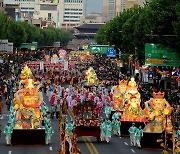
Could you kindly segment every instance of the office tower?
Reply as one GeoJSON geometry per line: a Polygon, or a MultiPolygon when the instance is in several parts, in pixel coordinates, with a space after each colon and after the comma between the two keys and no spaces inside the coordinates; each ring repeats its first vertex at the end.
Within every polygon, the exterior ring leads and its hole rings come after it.
{"type": "Polygon", "coordinates": [[[60,23],[60,27],[63,29],[71,29],[75,26],[79,25],[80,23],[80,18],[83,16],[85,16],[86,8],[86,0],[59,0],[59,8],[60,12],[59,15],[60,23]]]}

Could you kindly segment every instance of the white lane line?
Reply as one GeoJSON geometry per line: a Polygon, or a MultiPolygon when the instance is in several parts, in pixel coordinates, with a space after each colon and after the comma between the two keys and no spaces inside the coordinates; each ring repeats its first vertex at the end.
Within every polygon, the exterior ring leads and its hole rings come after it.
{"type": "Polygon", "coordinates": [[[130,150],[134,153],[137,153],[132,149],[130,150]]]}
{"type": "Polygon", "coordinates": [[[121,138],[123,137],[118,137],[121,138]]]}
{"type": "Polygon", "coordinates": [[[52,147],[49,147],[49,150],[52,151],[53,150],[52,147]]]}
{"type": "Polygon", "coordinates": [[[128,145],[128,143],[126,142],[123,143],[126,145],[128,145]]]}
{"type": "Polygon", "coordinates": [[[13,151],[9,151],[8,154],[11,154],[12,152],[13,151]]]}

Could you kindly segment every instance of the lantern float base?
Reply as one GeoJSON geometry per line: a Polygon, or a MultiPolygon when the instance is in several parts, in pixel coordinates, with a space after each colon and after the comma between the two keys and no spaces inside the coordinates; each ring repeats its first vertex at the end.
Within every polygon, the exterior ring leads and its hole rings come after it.
{"type": "MultiPolygon", "coordinates": [[[[145,132],[144,131],[143,136],[141,139],[141,147],[144,148],[150,148],[159,149],[163,149],[163,146],[162,148],[161,143],[164,143],[164,136],[163,138],[164,132],[162,133],[153,133],[145,132]],[[159,142],[156,141],[160,140],[159,141],[159,142]]],[[[171,137],[172,139],[172,134],[167,134],[168,138],[167,139],[168,148],[172,148],[172,142],[171,137]]]]}
{"type": "Polygon", "coordinates": [[[40,144],[45,144],[45,129],[14,129],[12,135],[11,141],[12,145],[25,145],[40,144]]]}
{"type": "MultiPolygon", "coordinates": [[[[121,135],[124,136],[129,136],[129,132],[128,131],[131,126],[132,126],[133,121],[121,121],[121,135]]],[[[134,122],[136,127],[139,128],[140,125],[143,129],[145,125],[144,122],[134,122]]]]}
{"type": "Polygon", "coordinates": [[[76,133],[77,137],[82,136],[93,136],[97,138],[97,142],[101,141],[100,140],[100,127],[90,127],[92,126],[89,127],[79,126],[75,128],[75,135],[76,133]]]}

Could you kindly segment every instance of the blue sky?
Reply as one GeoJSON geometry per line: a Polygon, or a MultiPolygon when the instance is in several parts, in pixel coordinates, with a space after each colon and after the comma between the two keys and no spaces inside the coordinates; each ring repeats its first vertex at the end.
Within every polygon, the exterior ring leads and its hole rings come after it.
{"type": "Polygon", "coordinates": [[[86,0],[87,2],[87,9],[86,13],[87,15],[91,13],[92,12],[98,13],[102,13],[102,0],[86,0]]]}

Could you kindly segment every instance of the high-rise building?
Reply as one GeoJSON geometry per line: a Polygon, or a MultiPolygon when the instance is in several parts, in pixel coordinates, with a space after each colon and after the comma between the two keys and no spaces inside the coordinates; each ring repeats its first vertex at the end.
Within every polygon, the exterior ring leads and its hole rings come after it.
{"type": "Polygon", "coordinates": [[[130,9],[134,7],[134,5],[138,5],[143,6],[145,1],[147,0],[103,0],[102,13],[103,22],[105,22],[111,20],[122,12],[127,9],[130,9]]]}
{"type": "Polygon", "coordinates": [[[60,19],[60,27],[63,29],[71,29],[76,26],[79,25],[80,21],[80,18],[83,16],[85,16],[86,8],[86,0],[59,0],[60,19]]]}
{"type": "Polygon", "coordinates": [[[128,0],[103,0],[103,5],[102,12],[103,22],[111,20],[118,15],[119,15],[119,13],[124,11],[126,8],[126,1],[128,0]]]}

